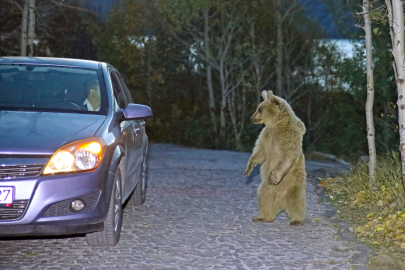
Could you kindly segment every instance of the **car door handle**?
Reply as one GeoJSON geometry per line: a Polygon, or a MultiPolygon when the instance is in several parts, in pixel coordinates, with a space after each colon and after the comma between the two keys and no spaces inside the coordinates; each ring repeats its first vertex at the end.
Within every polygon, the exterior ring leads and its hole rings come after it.
{"type": "Polygon", "coordinates": [[[137,137],[140,132],[140,128],[135,128],[135,130],[134,130],[136,135],[137,137]]]}

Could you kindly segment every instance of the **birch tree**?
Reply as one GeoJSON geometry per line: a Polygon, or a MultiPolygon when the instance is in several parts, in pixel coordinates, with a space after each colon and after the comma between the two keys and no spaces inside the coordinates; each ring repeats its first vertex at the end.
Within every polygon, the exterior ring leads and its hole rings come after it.
{"type": "Polygon", "coordinates": [[[27,43],[29,47],[29,56],[33,56],[34,54],[34,46],[35,26],[35,0],[28,0],[28,10],[29,8],[28,15],[28,31],[27,35],[28,41],[27,43]]]}
{"type": "Polygon", "coordinates": [[[393,67],[395,73],[398,98],[397,102],[398,112],[398,123],[400,139],[400,144],[399,148],[401,156],[402,178],[402,183],[405,190],[405,97],[405,66],[404,59],[405,55],[404,50],[405,43],[404,42],[404,27],[403,4],[403,0],[386,0],[386,3],[391,31],[392,45],[392,52],[394,59],[393,67]]]}
{"type": "MultiPolygon", "coordinates": [[[[215,105],[215,100],[213,87],[212,76],[212,65],[210,61],[209,62],[208,60],[206,69],[207,75],[207,84],[209,100],[209,107],[211,120],[215,136],[215,142],[216,148],[219,148],[219,141],[216,121],[215,110],[216,112],[215,105]]],[[[210,38],[209,31],[210,31],[209,20],[209,8],[207,7],[203,9],[204,25],[204,45],[205,53],[208,59],[211,59],[210,38]]]]}
{"type": "MultiPolygon", "coordinates": [[[[247,23],[246,11],[240,9],[241,1],[230,2],[217,1],[205,1],[190,3],[186,1],[169,2],[161,2],[163,8],[171,19],[173,24],[171,28],[180,28],[172,35],[180,42],[191,49],[193,55],[207,63],[208,70],[207,77],[207,85],[209,96],[209,102],[210,110],[215,109],[215,103],[213,103],[215,90],[212,85],[212,76],[209,75],[213,69],[219,77],[220,94],[219,115],[219,139],[217,142],[217,148],[224,142],[227,122],[227,114],[228,95],[240,86],[249,69],[247,68],[240,72],[240,65],[246,63],[250,57],[236,61],[232,54],[235,38],[242,34],[244,29],[244,23],[247,23]],[[192,43],[185,40],[184,36],[192,36],[192,43]],[[211,27],[215,27],[215,31],[210,31],[211,27]],[[211,16],[207,11],[213,10],[211,16]],[[235,74],[239,76],[232,76],[235,74]]],[[[211,116],[215,133],[216,126],[216,120],[211,116]]]]}
{"type": "Polygon", "coordinates": [[[276,92],[278,96],[282,96],[282,86],[283,78],[282,74],[283,60],[283,38],[282,25],[283,19],[281,13],[282,3],[281,5],[281,0],[277,0],[275,12],[275,16],[277,28],[277,63],[276,67],[277,75],[277,90],[276,92]]]}
{"type": "Polygon", "coordinates": [[[373,115],[374,91],[374,87],[372,55],[372,41],[371,22],[369,14],[370,8],[369,0],[363,0],[363,7],[362,5],[363,12],[364,24],[363,28],[365,32],[366,50],[366,57],[367,79],[367,92],[366,111],[367,135],[369,154],[369,185],[370,189],[376,189],[376,179],[375,175],[376,159],[375,134],[373,115]]]}
{"type": "Polygon", "coordinates": [[[255,23],[254,21],[250,23],[250,27],[249,34],[251,42],[251,61],[253,66],[252,70],[256,95],[256,102],[258,106],[261,102],[261,93],[266,85],[272,78],[274,74],[274,70],[269,74],[267,71],[270,64],[274,57],[274,53],[268,53],[264,48],[264,44],[257,44],[257,35],[255,29],[255,23]]]}
{"type": "MultiPolygon", "coordinates": [[[[277,57],[276,70],[277,78],[276,95],[284,97],[283,92],[283,82],[284,82],[283,78],[284,54],[283,56],[284,48],[284,27],[285,21],[289,16],[293,16],[296,11],[296,7],[300,7],[300,0],[284,1],[280,0],[276,0],[274,4],[274,9],[267,5],[266,4],[267,8],[269,15],[274,16],[276,27],[276,33],[277,46],[276,44],[277,52],[277,57]]],[[[265,0],[262,0],[265,4],[265,0]]]]}
{"type": "Polygon", "coordinates": [[[21,36],[21,48],[20,55],[23,56],[27,56],[27,44],[29,47],[29,51],[28,55],[33,57],[34,51],[34,47],[35,25],[35,0],[25,0],[23,3],[22,13],[21,36]]]}
{"type": "Polygon", "coordinates": [[[221,12],[220,35],[216,37],[217,51],[217,61],[213,58],[214,66],[219,72],[220,77],[221,93],[220,128],[220,139],[223,140],[225,136],[226,121],[225,117],[226,103],[228,95],[234,91],[242,82],[248,70],[248,68],[241,73],[239,68],[248,58],[244,60],[240,58],[237,64],[232,66],[232,62],[230,55],[231,47],[236,36],[240,34],[242,27],[241,22],[245,20],[241,14],[236,14],[232,6],[230,11],[226,10],[225,6],[221,5],[221,12]],[[230,80],[231,75],[237,73],[239,75],[237,80],[230,80]]]}
{"type": "MultiPolygon", "coordinates": [[[[91,22],[96,24],[95,18],[96,14],[92,11],[79,7],[85,4],[83,1],[63,0],[44,0],[40,1],[30,0],[0,0],[0,54],[9,56],[16,55],[24,56],[31,55],[57,55],[64,56],[59,52],[55,52],[54,47],[64,45],[73,41],[80,40],[80,46],[70,46],[68,50],[77,52],[82,44],[89,44],[85,42],[73,32],[87,28],[88,24],[84,27],[83,22],[91,22]],[[78,17],[84,18],[78,21],[78,17]],[[88,13],[93,13],[90,17],[88,13]],[[83,12],[87,13],[85,16],[83,12]]],[[[90,55],[87,52],[86,56],[90,55]]]]}
{"type": "Polygon", "coordinates": [[[26,56],[27,38],[28,20],[28,6],[26,1],[24,1],[22,15],[21,34],[21,50],[20,55],[22,56],[26,56]]]}

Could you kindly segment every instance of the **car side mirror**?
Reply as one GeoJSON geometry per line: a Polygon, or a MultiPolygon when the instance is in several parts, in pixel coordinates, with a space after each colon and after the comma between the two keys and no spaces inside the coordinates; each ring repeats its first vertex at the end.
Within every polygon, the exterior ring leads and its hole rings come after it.
{"type": "Polygon", "coordinates": [[[144,119],[148,118],[153,117],[153,114],[151,108],[145,105],[129,103],[126,108],[122,110],[123,116],[123,117],[122,121],[127,120],[131,120],[144,119]]]}

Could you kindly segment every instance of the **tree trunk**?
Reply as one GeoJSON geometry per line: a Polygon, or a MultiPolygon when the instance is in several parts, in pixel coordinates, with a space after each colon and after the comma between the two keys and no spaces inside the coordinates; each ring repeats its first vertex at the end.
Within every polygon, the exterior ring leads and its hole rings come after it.
{"type": "MultiPolygon", "coordinates": [[[[308,96],[307,111],[307,127],[312,127],[311,118],[312,100],[312,93],[311,88],[308,92],[308,96]]],[[[311,139],[311,133],[312,133],[310,128],[307,128],[306,135],[307,144],[310,145],[311,139]]]]}
{"type": "Polygon", "coordinates": [[[262,85],[261,80],[261,76],[257,60],[256,58],[253,62],[254,68],[256,75],[255,85],[256,91],[256,102],[257,106],[260,105],[261,101],[261,90],[262,92],[261,85],[262,85]]]}
{"type": "Polygon", "coordinates": [[[363,7],[364,26],[366,45],[366,56],[367,78],[367,91],[366,112],[367,132],[367,136],[369,152],[369,189],[376,189],[377,187],[375,174],[376,160],[375,133],[373,118],[374,87],[373,79],[372,56],[372,42],[371,21],[369,15],[369,0],[363,0],[363,7]]]}
{"type": "MultiPolygon", "coordinates": [[[[391,0],[385,0],[386,5],[387,9],[387,13],[389,21],[390,29],[391,44],[393,45],[394,43],[394,38],[392,25],[393,17],[392,7],[391,0]]],[[[395,74],[396,76],[396,69],[394,66],[395,74]]],[[[393,65],[395,62],[394,60],[393,65]]]]}
{"type": "MultiPolygon", "coordinates": [[[[207,60],[207,82],[209,101],[209,107],[212,125],[215,138],[215,144],[217,149],[220,147],[219,142],[217,128],[215,113],[215,100],[213,88],[212,77],[212,69],[211,62],[207,60]]],[[[205,53],[207,57],[207,59],[211,60],[211,55],[209,41],[210,43],[209,34],[209,13],[208,8],[203,10],[204,22],[204,37],[205,53]]]]}
{"type": "Polygon", "coordinates": [[[149,101],[149,106],[152,106],[153,95],[152,94],[152,79],[151,81],[152,65],[151,63],[152,59],[152,50],[151,45],[152,47],[152,41],[150,37],[150,35],[145,43],[147,56],[147,93],[149,101]]]}
{"type": "Polygon", "coordinates": [[[227,91],[225,73],[225,65],[224,61],[221,57],[220,64],[220,73],[221,93],[221,102],[220,121],[220,143],[224,142],[226,123],[225,115],[226,105],[227,91]]]}
{"type": "Polygon", "coordinates": [[[29,56],[33,56],[34,52],[34,47],[33,49],[34,44],[35,26],[35,0],[29,0],[29,14],[28,33],[28,45],[30,49],[29,54],[29,56]]]}
{"type": "Polygon", "coordinates": [[[255,35],[255,31],[254,22],[250,24],[250,31],[249,33],[251,38],[252,44],[252,49],[253,53],[252,54],[253,74],[255,79],[256,101],[256,102],[258,106],[261,102],[261,90],[262,92],[261,85],[261,76],[260,69],[258,61],[258,57],[256,52],[255,35]]]}
{"type": "Polygon", "coordinates": [[[242,147],[241,136],[244,130],[245,111],[246,103],[246,92],[244,87],[242,85],[242,94],[241,103],[243,104],[239,104],[240,100],[236,99],[237,94],[236,90],[231,93],[229,93],[228,98],[228,105],[229,113],[230,115],[233,128],[235,140],[235,146],[237,151],[243,151],[242,147]],[[238,131],[238,125],[237,116],[238,112],[239,111],[241,115],[240,118],[240,126],[238,131]],[[235,106],[238,101],[239,106],[235,106]],[[237,110],[238,109],[235,108],[240,108],[237,110]]]}
{"type": "Polygon", "coordinates": [[[21,30],[21,56],[26,56],[27,38],[27,28],[28,20],[27,22],[28,16],[28,6],[26,1],[24,1],[23,8],[23,12],[21,30]]]}
{"type": "Polygon", "coordinates": [[[277,31],[277,64],[276,68],[277,74],[277,95],[281,97],[282,95],[282,68],[283,62],[282,64],[283,58],[283,47],[282,28],[281,7],[281,0],[277,0],[277,6],[275,11],[275,15],[277,31]]]}
{"type": "Polygon", "coordinates": [[[288,51],[286,49],[285,56],[285,84],[286,82],[284,93],[285,91],[285,99],[289,102],[291,101],[293,92],[291,88],[291,78],[290,59],[290,55],[288,51]]]}
{"type": "Polygon", "coordinates": [[[401,154],[402,174],[402,183],[405,190],[405,97],[405,79],[404,48],[404,26],[403,5],[403,1],[399,0],[392,0],[392,18],[393,40],[393,48],[392,52],[394,57],[396,74],[397,74],[396,85],[397,83],[398,99],[397,103],[398,107],[398,121],[400,140],[400,145],[399,149],[401,154]]]}
{"type": "MultiPolygon", "coordinates": [[[[228,110],[230,115],[234,133],[235,141],[235,146],[237,151],[243,151],[242,147],[241,136],[243,134],[244,128],[245,115],[246,107],[246,95],[245,84],[242,76],[242,81],[241,86],[235,89],[228,94],[228,110]],[[240,117],[238,122],[238,113],[240,117]],[[240,98],[240,92],[242,93],[240,98]],[[238,129],[239,126],[239,131],[238,129]]],[[[240,64],[240,68],[241,74],[243,71],[243,66],[244,65],[240,64]]],[[[237,57],[241,60],[240,50],[237,57]]]]}

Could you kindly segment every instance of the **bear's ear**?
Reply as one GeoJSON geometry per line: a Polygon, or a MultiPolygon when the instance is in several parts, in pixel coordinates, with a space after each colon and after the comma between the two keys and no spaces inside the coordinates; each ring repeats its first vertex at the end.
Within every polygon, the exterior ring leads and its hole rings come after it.
{"type": "Polygon", "coordinates": [[[268,98],[268,95],[266,90],[263,90],[262,92],[262,96],[265,102],[268,98]]]}
{"type": "Polygon", "coordinates": [[[274,96],[272,91],[270,89],[267,93],[267,96],[269,100],[273,99],[274,96]]]}

